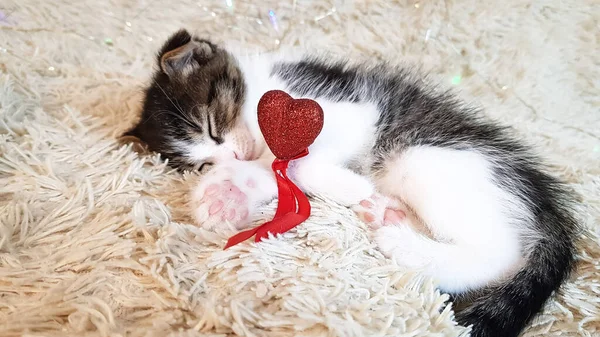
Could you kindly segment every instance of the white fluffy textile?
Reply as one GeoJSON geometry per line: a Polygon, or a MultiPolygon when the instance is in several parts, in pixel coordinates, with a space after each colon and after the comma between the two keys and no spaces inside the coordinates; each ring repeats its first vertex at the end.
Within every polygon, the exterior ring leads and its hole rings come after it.
{"type": "MultiPolygon", "coordinates": [[[[598,0],[489,1],[341,1],[184,1],[124,0],[118,1],[2,0],[0,18],[0,336],[384,336],[463,336],[469,332],[454,323],[451,309],[438,312],[446,296],[436,292],[433,284],[398,269],[373,248],[365,228],[349,211],[322,200],[315,202],[314,216],[307,223],[279,238],[257,245],[245,243],[223,253],[224,238],[192,226],[186,206],[188,188],[198,177],[175,174],[154,156],[140,156],[129,146],[120,146],[116,138],[136,120],[143,87],[154,65],[154,54],[162,41],[179,27],[186,27],[220,41],[230,41],[262,51],[291,47],[318,49],[364,58],[383,58],[420,64],[446,86],[454,86],[463,98],[486,108],[489,115],[513,126],[547,158],[554,173],[570,183],[581,199],[580,218],[590,231],[582,237],[578,271],[527,332],[526,336],[597,336],[600,332],[600,250],[597,237],[600,215],[600,78],[598,21],[600,10],[598,0]],[[277,21],[269,20],[271,8],[277,21]]],[[[268,206],[263,221],[274,211],[268,206]]]]}

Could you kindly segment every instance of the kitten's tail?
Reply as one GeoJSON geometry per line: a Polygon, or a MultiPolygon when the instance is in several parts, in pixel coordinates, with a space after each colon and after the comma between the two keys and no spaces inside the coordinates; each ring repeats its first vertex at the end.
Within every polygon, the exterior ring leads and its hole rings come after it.
{"type": "Polygon", "coordinates": [[[560,190],[552,190],[542,202],[536,218],[536,227],[543,228],[540,232],[546,234],[534,246],[524,267],[513,277],[505,283],[486,291],[462,311],[457,313],[457,319],[460,324],[465,326],[472,325],[472,337],[489,337],[493,336],[516,337],[536,314],[541,311],[545,303],[567,278],[572,270],[574,264],[575,248],[575,239],[577,224],[566,205],[561,204],[561,200],[566,200],[560,190]]]}

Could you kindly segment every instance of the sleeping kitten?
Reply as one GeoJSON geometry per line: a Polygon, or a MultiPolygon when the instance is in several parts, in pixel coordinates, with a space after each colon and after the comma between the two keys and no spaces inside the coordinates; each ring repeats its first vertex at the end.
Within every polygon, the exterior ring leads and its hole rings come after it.
{"type": "Polygon", "coordinates": [[[517,336],[569,274],[574,260],[574,243],[577,225],[568,206],[568,196],[559,182],[541,171],[538,161],[526,148],[508,135],[503,128],[481,118],[448,94],[431,91],[407,71],[384,64],[358,66],[314,58],[303,58],[295,61],[265,56],[237,57],[211,42],[193,37],[186,31],[180,31],[170,38],[159,53],[158,62],[160,67],[147,91],[141,122],[129,133],[147,143],[150,149],[161,153],[174,167],[208,172],[191,196],[197,206],[193,215],[200,225],[215,230],[229,222],[241,230],[250,225],[250,217],[257,207],[277,197],[277,186],[269,166],[274,158],[266,146],[258,127],[256,109],[259,98],[268,90],[281,89],[295,96],[315,99],[322,107],[325,114],[324,128],[306,157],[292,162],[289,175],[305,193],[322,195],[354,209],[359,217],[373,228],[376,242],[383,253],[405,267],[418,268],[436,280],[442,290],[470,301],[456,316],[461,325],[473,325],[473,336],[517,336]]]}

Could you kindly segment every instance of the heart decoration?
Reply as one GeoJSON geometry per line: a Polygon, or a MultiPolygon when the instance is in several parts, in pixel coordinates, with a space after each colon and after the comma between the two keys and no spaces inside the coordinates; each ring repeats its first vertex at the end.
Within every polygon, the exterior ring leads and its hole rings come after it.
{"type": "Polygon", "coordinates": [[[323,111],[319,104],[313,100],[309,99],[295,99],[285,92],[278,90],[274,90],[266,93],[262,96],[258,104],[258,122],[266,143],[274,155],[279,159],[288,160],[294,157],[310,146],[322,130],[324,119],[323,111]]]}
{"type": "Polygon", "coordinates": [[[317,102],[309,99],[294,99],[284,91],[274,90],[266,93],[262,96],[258,104],[258,122],[266,143],[276,157],[272,165],[278,187],[278,204],[276,214],[272,220],[258,227],[238,233],[228,240],[225,249],[244,241],[255,235],[255,241],[258,242],[269,235],[283,233],[295,227],[307,219],[310,215],[311,207],[308,198],[287,176],[287,169],[290,161],[308,155],[308,148],[314,141],[322,129],[324,116],[322,109],[317,102]]]}

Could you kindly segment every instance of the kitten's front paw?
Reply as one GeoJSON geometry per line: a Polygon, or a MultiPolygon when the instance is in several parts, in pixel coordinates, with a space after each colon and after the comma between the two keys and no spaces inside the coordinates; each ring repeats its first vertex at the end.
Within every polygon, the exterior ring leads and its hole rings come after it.
{"type": "Polygon", "coordinates": [[[401,209],[401,203],[397,200],[389,198],[380,194],[374,194],[368,199],[362,200],[359,204],[351,207],[360,219],[374,229],[379,228],[384,225],[390,225],[399,223],[406,218],[406,212],[401,209]]]}
{"type": "Polygon", "coordinates": [[[209,182],[210,185],[206,186],[203,191],[198,191],[197,202],[195,206],[194,214],[197,221],[205,228],[213,231],[218,224],[230,223],[237,229],[243,229],[248,221],[249,210],[248,207],[248,199],[245,193],[240,190],[240,188],[234,185],[231,180],[226,180],[219,182],[209,182]]]}
{"type": "Polygon", "coordinates": [[[257,205],[272,198],[276,190],[275,180],[261,168],[254,166],[248,162],[237,162],[227,165],[221,165],[214,168],[204,177],[192,194],[193,215],[197,223],[207,230],[230,229],[243,230],[251,223],[250,215],[257,205]]]}

